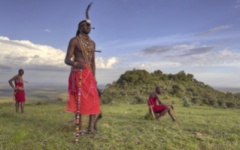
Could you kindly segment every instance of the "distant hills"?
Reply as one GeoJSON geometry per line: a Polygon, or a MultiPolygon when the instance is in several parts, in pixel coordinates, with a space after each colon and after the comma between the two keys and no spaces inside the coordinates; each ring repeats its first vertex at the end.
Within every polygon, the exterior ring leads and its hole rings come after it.
{"type": "Polygon", "coordinates": [[[225,87],[214,87],[214,89],[218,90],[225,93],[228,92],[230,92],[234,94],[240,93],[240,88],[233,88],[227,87],[229,88],[225,87]]]}
{"type": "MultiPolygon", "coordinates": [[[[67,87],[65,86],[37,86],[27,85],[26,83],[25,87],[26,103],[48,103],[54,102],[60,99],[62,101],[66,100],[67,98],[67,87]]],[[[0,89],[0,103],[1,101],[3,102],[12,101],[13,99],[13,91],[11,87],[9,86],[1,86],[0,89]]]]}
{"type": "MultiPolygon", "coordinates": [[[[68,96],[67,97],[68,90],[68,86],[66,85],[37,85],[25,84],[25,91],[27,103],[40,103],[38,102],[45,103],[50,103],[56,101],[66,101],[68,96]]],[[[12,101],[13,97],[13,90],[10,86],[5,83],[5,85],[0,85],[0,103],[4,101],[4,102],[8,101],[12,101]]],[[[99,90],[100,89],[104,89],[106,85],[98,85],[99,90]]]]}

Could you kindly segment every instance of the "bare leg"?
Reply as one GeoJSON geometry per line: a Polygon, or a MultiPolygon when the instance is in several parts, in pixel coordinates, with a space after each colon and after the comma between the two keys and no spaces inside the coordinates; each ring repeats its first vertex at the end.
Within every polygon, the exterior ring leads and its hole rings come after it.
{"type": "Polygon", "coordinates": [[[19,102],[16,102],[16,113],[18,113],[19,109],[19,102]]]}
{"type": "Polygon", "coordinates": [[[24,102],[19,103],[21,104],[21,112],[24,113],[24,102]]]}
{"type": "Polygon", "coordinates": [[[160,122],[161,115],[162,116],[168,111],[168,107],[167,109],[163,110],[157,118],[160,122]]]}
{"type": "Polygon", "coordinates": [[[95,115],[90,115],[89,118],[88,131],[90,132],[94,131],[94,122],[96,115],[94,114],[95,115]]]}
{"type": "Polygon", "coordinates": [[[176,121],[176,120],[173,114],[172,109],[168,109],[168,113],[172,119],[173,122],[176,121]]]}
{"type": "Polygon", "coordinates": [[[100,111],[100,114],[99,114],[94,122],[94,130],[97,130],[97,125],[98,121],[102,118],[102,113],[100,111]]]}

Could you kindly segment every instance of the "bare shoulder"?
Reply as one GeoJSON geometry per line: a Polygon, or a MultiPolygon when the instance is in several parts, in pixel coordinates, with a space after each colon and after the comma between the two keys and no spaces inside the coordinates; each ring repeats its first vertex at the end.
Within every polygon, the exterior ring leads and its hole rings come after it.
{"type": "Polygon", "coordinates": [[[153,92],[149,95],[151,95],[151,97],[155,98],[157,96],[156,92],[153,92]]]}
{"type": "Polygon", "coordinates": [[[19,80],[23,78],[19,75],[16,75],[16,78],[14,79],[19,80]]]}
{"type": "Polygon", "coordinates": [[[18,74],[13,77],[13,78],[17,79],[21,76],[18,74]]]}
{"type": "Polygon", "coordinates": [[[74,50],[77,45],[78,40],[77,37],[74,37],[70,39],[68,49],[69,51],[69,49],[74,50]]]}
{"type": "Polygon", "coordinates": [[[76,43],[78,40],[76,35],[75,37],[74,37],[70,39],[70,43],[76,43]]]}
{"type": "Polygon", "coordinates": [[[19,75],[18,74],[14,76],[8,81],[14,81],[19,79],[19,75]]]}

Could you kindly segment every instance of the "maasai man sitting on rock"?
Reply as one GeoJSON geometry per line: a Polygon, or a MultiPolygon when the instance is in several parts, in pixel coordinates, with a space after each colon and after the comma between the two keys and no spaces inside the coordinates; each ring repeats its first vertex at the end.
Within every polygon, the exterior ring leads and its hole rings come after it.
{"type": "Polygon", "coordinates": [[[156,118],[160,121],[160,118],[166,114],[167,111],[168,113],[169,114],[173,121],[177,121],[176,120],[173,114],[172,109],[173,109],[173,105],[169,105],[163,104],[158,96],[159,95],[161,94],[161,89],[158,85],[155,90],[155,91],[152,92],[149,97],[148,101],[148,105],[150,110],[148,111],[152,111],[149,113],[153,113],[154,116],[155,116],[154,114],[157,114],[156,118]]]}
{"type": "MultiPolygon", "coordinates": [[[[69,78],[69,83],[68,88],[69,98],[66,104],[66,111],[70,111],[75,113],[76,121],[76,138],[80,134],[86,133],[82,129],[81,115],[89,115],[89,120],[88,129],[87,133],[98,133],[94,129],[94,122],[96,115],[100,113],[100,101],[98,93],[97,88],[95,77],[95,42],[90,38],[88,34],[90,33],[91,29],[91,21],[89,20],[88,11],[91,5],[91,4],[87,6],[86,15],[86,20],[81,21],[78,25],[78,29],[75,37],[72,38],[69,43],[65,60],[66,64],[71,66],[71,70],[69,78]]],[[[75,139],[78,141],[78,138],[75,139]]]]}

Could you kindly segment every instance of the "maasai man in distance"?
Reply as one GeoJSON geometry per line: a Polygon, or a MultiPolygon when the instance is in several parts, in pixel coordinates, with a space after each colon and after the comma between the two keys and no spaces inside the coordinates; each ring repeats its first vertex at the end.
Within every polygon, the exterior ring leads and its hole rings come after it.
{"type": "Polygon", "coordinates": [[[12,87],[14,91],[14,95],[16,103],[16,112],[20,111],[19,110],[19,103],[21,106],[21,112],[24,113],[24,108],[25,98],[24,85],[24,81],[22,75],[23,77],[24,71],[23,69],[19,69],[18,74],[11,78],[9,81],[10,86],[12,87]],[[15,87],[12,82],[14,81],[15,85],[15,87]]]}
{"type": "MultiPolygon", "coordinates": [[[[69,43],[65,60],[66,64],[71,66],[71,73],[70,71],[68,90],[69,94],[69,98],[66,104],[66,111],[70,111],[75,113],[76,121],[76,138],[79,134],[83,134],[81,119],[81,115],[89,115],[89,120],[88,129],[87,133],[98,133],[94,129],[94,122],[96,115],[100,113],[100,100],[98,94],[96,82],[95,77],[95,45],[94,41],[90,39],[89,34],[91,30],[91,23],[88,16],[88,11],[91,5],[90,3],[86,11],[86,20],[81,21],[78,25],[78,29],[75,37],[72,38],[69,43]]],[[[78,138],[75,140],[78,141],[78,138]]]]}
{"type": "Polygon", "coordinates": [[[159,97],[157,96],[161,94],[161,87],[157,86],[154,92],[151,93],[148,100],[148,104],[151,108],[152,107],[154,113],[158,113],[158,117],[157,118],[160,122],[160,118],[166,114],[167,111],[168,113],[174,122],[175,121],[177,120],[175,118],[172,111],[173,107],[173,105],[169,105],[163,104],[159,97]]]}

